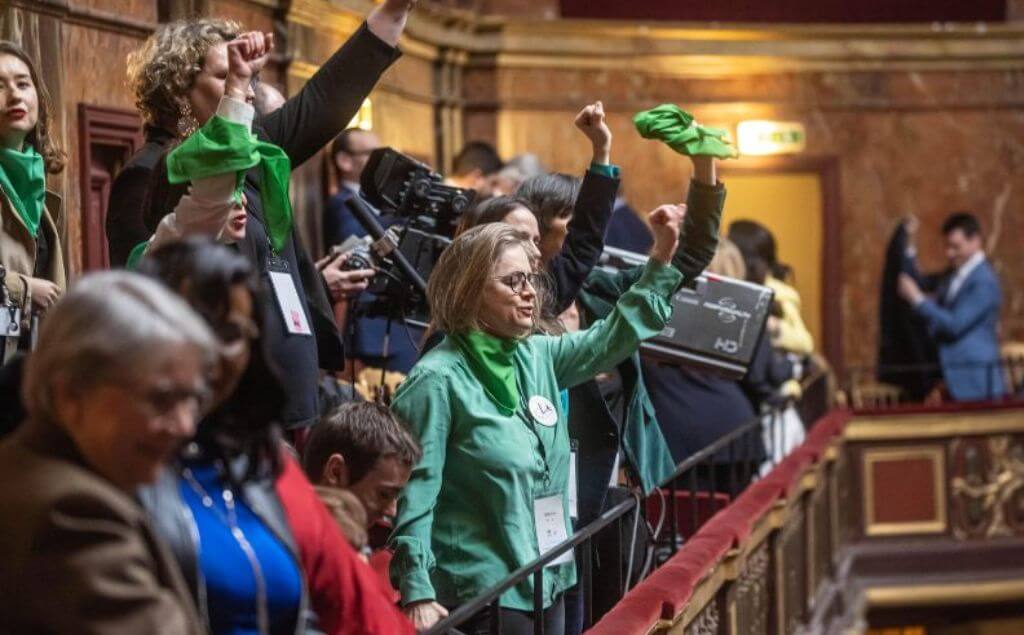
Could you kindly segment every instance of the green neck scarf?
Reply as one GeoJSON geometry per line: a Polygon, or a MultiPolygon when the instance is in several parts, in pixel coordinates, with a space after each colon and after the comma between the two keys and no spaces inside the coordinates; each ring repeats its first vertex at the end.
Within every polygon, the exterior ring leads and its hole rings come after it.
{"type": "Polygon", "coordinates": [[[505,416],[509,416],[514,413],[519,402],[519,394],[515,376],[514,357],[518,344],[518,340],[498,338],[480,331],[471,331],[467,333],[451,336],[468,360],[470,367],[487,394],[505,416]]]}
{"type": "Polygon", "coordinates": [[[260,140],[243,125],[216,115],[169,154],[167,162],[170,183],[181,183],[237,171],[235,200],[240,202],[246,171],[258,165],[261,169],[260,190],[264,217],[272,251],[277,254],[284,246],[292,229],[293,215],[288,192],[291,167],[289,158],[280,147],[260,140]]]}
{"type": "Polygon", "coordinates": [[[727,133],[722,129],[701,126],[695,123],[693,116],[673,104],[664,104],[652,109],[637,113],[633,119],[636,128],[642,137],[662,141],[678,153],[690,156],[711,156],[723,159],[728,158],[735,158],[739,155],[726,137],[727,133]]]}
{"type": "Polygon", "coordinates": [[[0,187],[8,197],[17,213],[33,238],[37,236],[45,204],[46,185],[44,160],[32,146],[27,144],[22,152],[6,148],[0,148],[0,187]]]}

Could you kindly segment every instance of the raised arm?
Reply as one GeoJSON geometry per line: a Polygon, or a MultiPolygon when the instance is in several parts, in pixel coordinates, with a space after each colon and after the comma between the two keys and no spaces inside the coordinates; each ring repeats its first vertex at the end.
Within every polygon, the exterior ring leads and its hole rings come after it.
{"type": "Polygon", "coordinates": [[[619,168],[610,163],[612,136],[606,122],[602,103],[598,101],[584,108],[575,119],[575,125],[591,142],[593,151],[591,164],[584,176],[563,247],[547,266],[555,285],[554,312],[559,315],[573,303],[587,277],[598,262],[604,247],[604,236],[612,216],[619,185],[619,168]]]}
{"type": "Polygon", "coordinates": [[[671,314],[670,298],[683,278],[670,262],[678,243],[680,227],[685,213],[685,206],[666,205],[658,208],[649,216],[655,241],[650,260],[635,283],[620,297],[611,313],[585,330],[555,338],[549,338],[556,377],[561,388],[570,388],[618,364],[636,350],[642,340],[655,336],[661,331],[671,314]]]}
{"type": "Polygon", "coordinates": [[[173,152],[178,155],[168,160],[171,167],[188,166],[181,170],[191,181],[190,192],[181,198],[172,213],[162,219],[145,249],[147,253],[167,242],[191,235],[206,235],[219,239],[231,211],[241,205],[236,196],[240,163],[245,163],[252,150],[251,129],[255,110],[246,100],[249,83],[258,70],[263,67],[272,47],[272,39],[251,31],[228,43],[227,50],[229,66],[224,95],[213,118],[173,152]]]}
{"type": "Polygon", "coordinates": [[[435,508],[441,487],[452,415],[446,383],[440,375],[428,371],[413,374],[403,383],[396,393],[392,408],[409,426],[422,447],[422,459],[412,471],[410,478],[399,499],[396,524],[390,543],[395,553],[390,568],[392,582],[400,592],[402,605],[407,615],[418,629],[426,628],[443,616],[444,609],[433,601],[437,598],[429,576],[436,563],[432,548],[432,532],[435,508]]]}
{"type": "Polygon", "coordinates": [[[270,141],[284,149],[291,161],[293,169],[306,161],[345,128],[352,119],[381,76],[400,54],[396,47],[408,15],[416,0],[386,0],[367,17],[367,22],[328,59],[298,93],[277,110],[258,121],[258,126],[270,141]]]}

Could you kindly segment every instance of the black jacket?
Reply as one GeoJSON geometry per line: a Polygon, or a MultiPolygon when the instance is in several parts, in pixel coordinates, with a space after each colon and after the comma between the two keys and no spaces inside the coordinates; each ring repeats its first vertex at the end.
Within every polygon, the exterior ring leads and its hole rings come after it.
{"type": "MultiPolygon", "coordinates": [[[[276,111],[254,121],[254,131],[259,138],[279,146],[286,152],[293,168],[305,162],[345,128],[383,73],[401,55],[398,51],[372,34],[364,24],[313,76],[299,92],[276,111]]],[[[278,257],[287,266],[315,337],[288,334],[282,317],[268,322],[266,337],[272,358],[281,369],[289,400],[285,412],[285,425],[290,428],[313,425],[318,415],[317,385],[319,369],[340,370],[344,363],[344,348],[325,284],[297,234],[294,230],[278,257]]],[[[259,169],[247,172],[245,183],[248,218],[245,240],[238,244],[239,250],[251,258],[266,281],[271,256],[259,190],[259,169]]],[[[168,184],[166,168],[155,170],[146,220],[149,230],[154,231],[162,218],[173,210],[186,188],[168,184]]]]}
{"type": "Polygon", "coordinates": [[[147,125],[145,129],[145,143],[125,164],[115,178],[111,186],[106,217],[106,232],[110,267],[124,267],[132,250],[141,242],[149,239],[152,234],[144,221],[144,206],[147,200],[152,173],[159,160],[176,139],[172,133],[157,127],[147,125]]]}
{"type": "MultiPolygon", "coordinates": [[[[156,483],[138,489],[137,497],[146,511],[157,533],[170,548],[192,593],[201,616],[206,624],[210,624],[209,609],[205,592],[205,585],[199,566],[199,545],[196,538],[198,530],[191,513],[180,492],[179,472],[176,466],[163,470],[156,483]]],[[[240,478],[246,471],[246,457],[240,457],[230,467],[242,483],[240,494],[245,503],[290,553],[297,568],[303,572],[298,549],[281,502],[274,488],[272,477],[258,478],[240,478]]],[[[294,632],[298,634],[306,633],[317,621],[310,607],[309,592],[302,572],[302,586],[299,612],[294,632]]]]}
{"type": "Polygon", "coordinates": [[[604,248],[604,236],[612,215],[620,179],[607,177],[589,169],[584,176],[574,208],[574,213],[563,248],[547,265],[547,271],[552,279],[552,292],[551,305],[554,315],[559,315],[572,305],[591,270],[596,266],[604,248]]]}
{"type": "Polygon", "coordinates": [[[934,289],[941,278],[937,276],[921,277],[906,257],[907,241],[906,229],[901,224],[893,234],[887,248],[880,289],[879,316],[880,327],[876,375],[878,380],[899,386],[915,401],[921,401],[939,380],[938,357],[935,345],[930,336],[926,323],[898,293],[897,279],[901,273],[907,273],[916,278],[921,286],[927,290],[934,289]]]}

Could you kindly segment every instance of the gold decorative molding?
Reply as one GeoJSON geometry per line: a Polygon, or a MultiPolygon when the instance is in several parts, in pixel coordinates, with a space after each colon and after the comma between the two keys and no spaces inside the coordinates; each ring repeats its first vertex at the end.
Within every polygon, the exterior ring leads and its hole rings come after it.
{"type": "Polygon", "coordinates": [[[843,436],[846,441],[884,441],[910,439],[944,438],[962,436],[985,435],[1005,433],[1024,433],[1024,413],[1017,411],[980,412],[969,414],[933,413],[870,417],[855,417],[845,428],[843,436]]]}
{"type": "Polygon", "coordinates": [[[945,605],[965,605],[985,603],[998,603],[1024,600],[1024,579],[960,582],[953,583],[874,587],[865,590],[865,597],[869,606],[876,608],[945,605]]]}
{"type": "Polygon", "coordinates": [[[954,464],[950,487],[954,507],[953,522],[953,534],[957,539],[1006,537],[1015,535],[1014,527],[1021,528],[1024,511],[1013,500],[1024,490],[1024,441],[1004,434],[981,440],[973,439],[956,439],[951,448],[954,464]],[[987,463],[987,469],[983,470],[978,462],[973,467],[963,454],[974,448],[985,455],[976,457],[987,463]],[[980,517],[974,527],[970,525],[969,510],[974,510],[980,517]],[[959,466],[955,463],[959,455],[962,462],[959,466]]]}
{"type": "Polygon", "coordinates": [[[874,537],[919,534],[931,534],[944,532],[947,526],[947,513],[945,471],[945,447],[938,445],[903,447],[892,449],[868,449],[864,451],[862,459],[863,470],[864,514],[864,527],[865,535],[874,537]],[[875,518],[874,503],[877,490],[885,485],[875,483],[873,469],[876,463],[915,460],[926,459],[932,464],[933,500],[934,518],[921,521],[899,522],[887,522],[879,521],[875,518]]]}

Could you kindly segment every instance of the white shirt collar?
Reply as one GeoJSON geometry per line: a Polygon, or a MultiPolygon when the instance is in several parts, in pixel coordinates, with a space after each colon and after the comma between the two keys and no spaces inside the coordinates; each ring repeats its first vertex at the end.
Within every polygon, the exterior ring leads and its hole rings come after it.
{"type": "Polygon", "coordinates": [[[964,280],[980,265],[985,261],[985,253],[979,250],[957,269],[954,277],[964,280]]]}
{"type": "Polygon", "coordinates": [[[356,181],[350,181],[344,180],[346,181],[342,181],[342,186],[354,192],[359,193],[361,190],[360,183],[356,181]]]}

